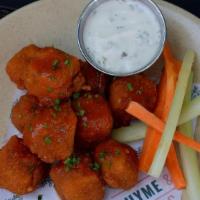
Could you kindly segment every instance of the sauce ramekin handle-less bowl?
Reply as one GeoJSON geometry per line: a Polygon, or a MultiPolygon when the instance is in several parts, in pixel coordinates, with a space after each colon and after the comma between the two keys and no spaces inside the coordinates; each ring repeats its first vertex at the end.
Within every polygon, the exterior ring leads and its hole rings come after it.
{"type": "MultiPolygon", "coordinates": [[[[156,4],[150,0],[92,0],[84,9],[79,19],[78,24],[77,37],[78,35],[78,45],[83,56],[86,60],[88,62],[95,68],[100,71],[107,74],[115,76],[127,76],[139,73],[147,69],[153,65],[157,61],[161,54],[163,50],[166,38],[166,26],[164,18],[160,10],[156,4]],[[110,3],[118,4],[121,3],[119,11],[121,14],[124,8],[123,3],[126,3],[130,8],[132,3],[136,4],[140,5],[144,7],[143,16],[147,11],[147,16],[151,11],[151,14],[154,18],[159,27],[159,41],[156,42],[157,48],[153,56],[145,63],[138,64],[137,66],[133,64],[128,64],[129,62],[119,64],[118,59],[115,60],[116,56],[117,55],[113,55],[113,64],[107,64],[108,66],[104,66],[103,62],[98,62],[94,59],[93,52],[89,52],[84,40],[85,29],[87,28],[88,21],[92,19],[92,23],[95,24],[94,21],[95,20],[94,16],[91,16],[93,12],[97,13],[96,12],[103,9],[108,10],[106,7],[110,3]],[[125,69],[125,65],[130,65],[125,69]]],[[[139,17],[131,18],[127,18],[130,23],[134,23],[140,27],[146,23],[140,23],[141,19],[138,18],[143,15],[135,11],[139,17]]],[[[101,20],[101,17],[100,20],[97,20],[98,23],[103,24],[102,27],[106,33],[107,29],[103,27],[106,22],[105,18],[101,20]]],[[[141,60],[145,59],[143,52],[138,50],[139,55],[141,60]]],[[[133,14],[135,8],[141,9],[136,5],[132,12],[130,9],[130,16],[134,16],[133,14]]],[[[146,39],[149,42],[153,33],[146,39]]],[[[132,26],[132,30],[128,30],[129,32],[133,32],[133,36],[135,34],[132,26]]],[[[137,50],[136,45],[135,47],[133,42],[131,46],[137,50]]],[[[88,35],[86,35],[90,41],[92,36],[88,35]]],[[[123,51],[122,56],[128,56],[123,51]]],[[[132,60],[132,63],[134,63],[133,56],[130,56],[132,60]]],[[[124,20],[124,22],[118,22],[127,24],[127,21],[124,20]]],[[[117,12],[115,8],[115,14],[117,17],[117,12]]],[[[109,17],[111,13],[104,13],[108,15],[109,17]]],[[[122,31],[118,34],[121,38],[120,34],[124,32],[122,31]]],[[[96,50],[97,57],[100,56],[96,50]]],[[[103,39],[107,40],[106,35],[103,39]]],[[[127,13],[127,10],[124,10],[124,13],[127,13]]],[[[119,40],[122,45],[123,41],[119,40]]],[[[98,35],[98,30],[96,32],[98,35]]],[[[114,35],[112,33],[111,37],[114,35]]],[[[102,39],[100,35],[100,40],[102,39]]],[[[140,45],[138,48],[141,48],[140,45]]],[[[154,47],[155,45],[151,46],[154,47]]],[[[102,53],[106,54],[105,52],[102,53]]],[[[94,46],[95,49],[95,43],[94,46]]]]}

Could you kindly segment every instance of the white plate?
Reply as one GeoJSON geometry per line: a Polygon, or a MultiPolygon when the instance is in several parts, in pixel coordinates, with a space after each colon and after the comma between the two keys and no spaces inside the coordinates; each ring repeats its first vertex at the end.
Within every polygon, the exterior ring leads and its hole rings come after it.
{"type": "MultiPolygon", "coordinates": [[[[5,67],[8,60],[13,54],[21,48],[31,43],[34,43],[40,46],[54,46],[75,55],[80,56],[76,39],[76,32],[77,20],[83,7],[88,3],[88,0],[42,0],[27,6],[19,10],[0,20],[0,97],[0,135],[6,133],[9,120],[10,111],[12,106],[13,97],[16,87],[9,79],[5,71],[5,67]]],[[[190,48],[196,51],[197,55],[197,59],[194,66],[195,76],[195,82],[200,81],[200,42],[199,38],[200,34],[200,20],[187,12],[179,8],[160,0],[156,0],[160,7],[163,13],[167,23],[168,35],[168,39],[170,42],[174,52],[177,57],[181,58],[186,50],[190,48]]]]}

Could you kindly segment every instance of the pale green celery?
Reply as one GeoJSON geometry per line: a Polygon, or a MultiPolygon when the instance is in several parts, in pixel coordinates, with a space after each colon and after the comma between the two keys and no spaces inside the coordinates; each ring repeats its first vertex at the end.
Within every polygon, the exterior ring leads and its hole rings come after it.
{"type": "MultiPolygon", "coordinates": [[[[190,200],[199,200],[200,198],[200,171],[199,166],[198,157],[196,152],[190,148],[186,147],[185,145],[179,144],[180,153],[182,165],[187,184],[186,190],[183,194],[183,198],[190,200]]],[[[194,136],[192,126],[192,121],[190,121],[178,127],[180,128],[178,129],[187,136],[193,138],[194,138],[194,136]]],[[[189,81],[187,92],[184,100],[183,109],[187,108],[191,100],[191,95],[192,85],[193,75],[191,75],[191,77],[189,81]]]]}
{"type": "Polygon", "coordinates": [[[195,118],[200,115],[200,96],[198,97],[197,97],[188,103],[187,106],[186,106],[182,109],[180,118],[179,119],[179,125],[184,123],[195,118]]]}
{"type": "Polygon", "coordinates": [[[138,121],[133,124],[129,126],[116,129],[115,128],[112,132],[112,138],[118,141],[123,143],[136,141],[139,140],[144,139],[146,132],[147,126],[143,123],[139,121],[138,121]]]}
{"type": "Polygon", "coordinates": [[[163,169],[166,159],[168,153],[173,139],[174,135],[178,122],[184,98],[186,91],[189,78],[191,72],[192,64],[193,64],[195,55],[193,51],[188,51],[185,56],[181,68],[177,82],[177,84],[174,97],[167,121],[162,135],[151,166],[149,170],[148,174],[155,177],[159,177],[163,169]]]}

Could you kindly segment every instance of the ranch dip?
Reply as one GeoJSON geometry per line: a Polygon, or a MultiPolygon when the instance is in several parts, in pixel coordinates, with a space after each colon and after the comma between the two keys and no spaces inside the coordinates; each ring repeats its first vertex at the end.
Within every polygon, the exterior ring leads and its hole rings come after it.
{"type": "Polygon", "coordinates": [[[140,0],[108,0],[101,4],[91,12],[87,19],[83,32],[83,40],[87,53],[93,61],[99,65],[103,69],[112,73],[121,73],[119,72],[127,73],[139,70],[149,64],[156,56],[160,50],[161,36],[161,26],[154,12],[140,0]]]}

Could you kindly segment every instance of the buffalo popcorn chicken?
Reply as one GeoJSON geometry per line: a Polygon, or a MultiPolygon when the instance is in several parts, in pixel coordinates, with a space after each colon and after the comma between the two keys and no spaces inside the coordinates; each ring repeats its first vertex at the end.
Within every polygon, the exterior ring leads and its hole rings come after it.
{"type": "Polygon", "coordinates": [[[72,156],[68,158],[64,161],[52,167],[50,174],[51,177],[55,185],[56,190],[61,198],[63,200],[103,200],[104,194],[104,187],[100,178],[97,172],[98,168],[99,170],[99,165],[96,163],[92,163],[90,158],[87,156],[83,156],[85,155],[80,156],[72,155],[72,156]]]}
{"type": "Polygon", "coordinates": [[[137,184],[138,178],[138,160],[136,152],[130,147],[128,145],[122,144],[119,143],[111,139],[110,139],[98,145],[95,150],[95,158],[98,163],[100,163],[101,167],[101,172],[104,180],[108,185],[109,186],[115,188],[129,189],[135,185],[137,184]]]}
{"type": "Polygon", "coordinates": [[[28,93],[35,96],[39,98],[39,100],[45,104],[50,103],[48,102],[57,98],[64,98],[69,97],[72,93],[80,90],[85,81],[80,71],[80,64],[79,60],[75,57],[68,54],[60,50],[56,49],[52,47],[39,48],[34,45],[31,45],[23,49],[12,58],[9,62],[7,66],[7,72],[13,82],[14,81],[18,87],[27,89],[28,93]],[[20,72],[15,72],[18,70],[20,72]]]}
{"type": "Polygon", "coordinates": [[[31,152],[37,154],[40,159],[48,163],[52,163],[58,160],[62,160],[71,155],[73,151],[74,139],[77,121],[77,117],[71,108],[70,104],[66,103],[60,104],[60,100],[56,99],[54,108],[42,108],[35,114],[30,123],[26,125],[23,133],[24,143],[30,148],[31,152]]]}
{"type": "Polygon", "coordinates": [[[38,106],[38,101],[36,97],[29,95],[25,95],[21,97],[20,97],[19,101],[13,106],[11,113],[11,119],[16,128],[21,132],[23,132],[25,125],[30,123],[31,120],[34,114],[37,110],[38,106]]]}
{"type": "Polygon", "coordinates": [[[76,113],[78,117],[77,133],[77,137],[80,143],[81,143],[86,146],[99,142],[105,139],[110,135],[112,128],[113,124],[113,120],[110,109],[105,99],[101,96],[97,94],[95,95],[88,93],[87,93],[80,97],[73,102],[73,106],[76,113]]]}
{"type": "Polygon", "coordinates": [[[12,136],[14,137],[11,137],[7,144],[0,150],[0,187],[8,190],[19,195],[21,195],[29,193],[35,190],[46,176],[48,175],[48,166],[38,159],[36,155],[32,154],[27,147],[23,144],[23,140],[16,137],[17,136],[12,136]]]}
{"type": "Polygon", "coordinates": [[[134,75],[128,77],[116,78],[112,83],[110,87],[110,91],[109,98],[111,108],[113,112],[113,114],[115,121],[115,125],[117,126],[124,125],[129,125],[129,124],[133,118],[132,116],[125,112],[125,110],[131,101],[135,101],[139,103],[149,110],[149,111],[153,111],[156,105],[157,97],[157,88],[155,83],[146,77],[142,75],[134,75]]]}

